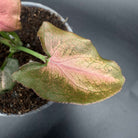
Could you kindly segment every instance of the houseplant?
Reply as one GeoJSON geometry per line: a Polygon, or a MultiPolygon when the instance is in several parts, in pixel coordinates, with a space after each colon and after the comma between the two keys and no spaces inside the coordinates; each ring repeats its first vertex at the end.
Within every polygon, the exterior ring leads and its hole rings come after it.
{"type": "MultiPolygon", "coordinates": [[[[1,33],[1,43],[3,43],[11,48],[11,52],[16,52],[19,50],[32,54],[43,61],[45,63],[34,62],[28,63],[20,68],[17,72],[14,71],[10,74],[12,82],[17,81],[27,87],[32,89],[42,98],[58,102],[65,103],[85,104],[97,102],[102,100],[113,95],[118,92],[121,88],[124,82],[124,78],[121,73],[121,71],[119,67],[116,63],[112,61],[106,60],[100,57],[96,50],[90,41],[81,37],[76,35],[76,34],[60,30],[60,29],[54,26],[48,22],[44,22],[38,31],[38,35],[42,44],[42,47],[47,56],[43,56],[39,54],[29,50],[20,45],[22,43],[16,34],[12,33],[8,34],[4,32],[1,33]]],[[[20,23],[18,20],[18,27],[8,30],[9,31],[15,30],[19,27],[20,29],[20,23]]],[[[2,66],[2,71],[6,67],[7,61],[2,66]]],[[[3,31],[7,31],[4,27],[3,31]]],[[[20,13],[15,13],[18,15],[20,13]]],[[[3,79],[1,82],[3,83],[3,79]]]]}

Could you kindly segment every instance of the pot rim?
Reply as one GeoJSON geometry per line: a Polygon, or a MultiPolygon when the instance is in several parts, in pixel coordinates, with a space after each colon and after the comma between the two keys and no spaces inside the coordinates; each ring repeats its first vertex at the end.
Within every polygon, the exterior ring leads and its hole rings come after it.
{"type": "Polygon", "coordinates": [[[70,32],[74,32],[73,31],[72,29],[66,21],[59,13],[48,6],[46,6],[40,3],[34,2],[22,1],[21,4],[29,7],[31,6],[36,7],[42,8],[51,12],[52,14],[53,12],[56,16],[60,17],[60,18],[62,22],[65,22],[65,26],[66,26],[68,31],[70,32]]]}
{"type": "MultiPolygon", "coordinates": [[[[24,6],[31,7],[36,7],[44,9],[48,11],[52,14],[54,14],[60,18],[62,22],[65,22],[65,26],[66,26],[68,31],[71,32],[73,32],[72,28],[71,28],[64,18],[57,12],[51,8],[40,3],[34,2],[23,1],[20,3],[24,6]]],[[[0,112],[0,116],[5,117],[20,117],[33,114],[43,110],[44,109],[45,109],[52,105],[54,102],[50,101],[46,104],[44,105],[43,105],[40,107],[36,109],[23,114],[8,114],[0,112]]]]}

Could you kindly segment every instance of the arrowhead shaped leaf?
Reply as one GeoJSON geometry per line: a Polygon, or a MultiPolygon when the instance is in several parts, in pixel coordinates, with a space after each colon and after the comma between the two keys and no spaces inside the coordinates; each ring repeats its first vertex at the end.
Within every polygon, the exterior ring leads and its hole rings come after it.
{"type": "Polygon", "coordinates": [[[21,68],[18,72],[14,73],[13,78],[27,87],[31,88],[41,97],[50,100],[58,102],[68,103],[72,103],[85,104],[100,101],[113,95],[121,90],[123,84],[125,79],[122,75],[120,67],[115,62],[110,60],[106,60],[100,57],[90,40],[85,39],[73,33],[64,31],[57,28],[48,22],[44,22],[39,31],[38,34],[40,38],[43,48],[45,52],[50,57],[47,66],[36,62],[29,63],[21,68]]]}
{"type": "Polygon", "coordinates": [[[5,70],[0,70],[0,93],[2,93],[4,91],[11,89],[14,85],[14,83],[12,79],[12,73],[16,71],[17,71],[18,67],[19,67],[18,64],[18,60],[10,58],[7,58],[7,63],[4,69],[5,70]]]}
{"type": "Polygon", "coordinates": [[[20,17],[21,5],[20,0],[1,0],[0,5],[0,31],[13,31],[21,28],[20,17]]]}

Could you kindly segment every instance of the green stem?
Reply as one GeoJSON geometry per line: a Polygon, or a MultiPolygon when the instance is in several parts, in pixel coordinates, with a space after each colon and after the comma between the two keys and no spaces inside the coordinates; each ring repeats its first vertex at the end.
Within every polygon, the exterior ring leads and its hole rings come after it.
{"type": "Polygon", "coordinates": [[[47,60],[47,56],[42,55],[32,50],[22,46],[18,46],[12,43],[11,41],[4,38],[0,37],[0,42],[8,46],[9,48],[10,46],[10,50],[15,52],[22,51],[34,56],[39,59],[43,61],[45,64],[47,60]]]}
{"type": "Polygon", "coordinates": [[[47,60],[47,56],[42,55],[32,50],[22,46],[17,46],[16,49],[20,51],[22,51],[34,56],[39,59],[43,61],[45,63],[47,60]]]}
{"type": "MultiPolygon", "coordinates": [[[[7,63],[7,58],[6,58],[3,63],[0,69],[3,70],[7,63]]],[[[8,58],[11,58],[12,57],[14,53],[9,53],[8,58]]]]}

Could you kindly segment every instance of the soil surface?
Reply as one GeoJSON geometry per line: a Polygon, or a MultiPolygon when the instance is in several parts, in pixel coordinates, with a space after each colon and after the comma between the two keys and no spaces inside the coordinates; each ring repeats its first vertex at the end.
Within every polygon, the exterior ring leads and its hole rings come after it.
{"type": "MultiPolygon", "coordinates": [[[[40,42],[37,36],[37,32],[43,21],[48,21],[55,25],[56,26],[64,30],[67,30],[64,24],[64,23],[61,22],[60,19],[53,14],[49,14],[51,13],[40,8],[30,7],[22,7],[21,14],[22,30],[21,30],[17,32],[19,35],[25,47],[27,47],[36,51],[44,55],[45,54],[43,50],[42,49],[40,42]]],[[[1,112],[9,114],[22,114],[38,108],[48,102],[47,100],[42,99],[36,95],[32,89],[25,88],[25,87],[18,83],[17,83],[12,90],[0,95],[0,112],[1,112]]],[[[34,57],[23,52],[19,52],[14,55],[14,58],[17,58],[19,61],[20,66],[30,61],[31,60],[41,62],[39,59],[37,59],[34,57]]],[[[8,47],[1,44],[0,45],[0,67],[8,54],[8,47]]]]}

